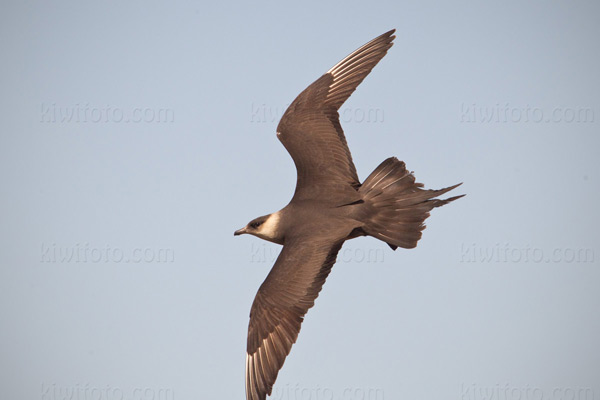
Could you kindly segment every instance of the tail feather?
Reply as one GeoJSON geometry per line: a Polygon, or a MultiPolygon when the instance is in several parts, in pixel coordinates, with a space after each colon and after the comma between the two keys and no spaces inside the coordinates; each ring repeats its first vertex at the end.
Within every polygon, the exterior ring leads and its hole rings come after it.
{"type": "Polygon", "coordinates": [[[429,190],[423,189],[423,184],[415,182],[414,175],[406,170],[405,163],[392,156],[383,162],[368,176],[358,191],[363,194],[365,205],[364,225],[363,229],[366,234],[384,241],[394,250],[398,247],[409,248],[414,248],[421,237],[422,231],[425,227],[424,222],[433,208],[440,207],[465,195],[451,197],[447,199],[435,199],[438,197],[459,186],[460,184],[437,190],[429,190]]]}

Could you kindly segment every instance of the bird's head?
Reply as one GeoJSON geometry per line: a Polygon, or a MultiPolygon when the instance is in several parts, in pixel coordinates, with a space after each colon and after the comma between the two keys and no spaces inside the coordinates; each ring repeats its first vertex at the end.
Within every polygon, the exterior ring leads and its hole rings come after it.
{"type": "Polygon", "coordinates": [[[243,234],[250,234],[268,241],[281,244],[282,242],[281,232],[279,224],[280,216],[279,212],[255,218],[244,227],[234,232],[235,236],[243,234]]]}

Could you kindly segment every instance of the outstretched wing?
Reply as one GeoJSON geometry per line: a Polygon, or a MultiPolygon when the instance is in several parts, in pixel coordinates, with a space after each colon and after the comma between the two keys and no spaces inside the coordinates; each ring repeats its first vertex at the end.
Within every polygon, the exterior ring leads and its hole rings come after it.
{"type": "Polygon", "coordinates": [[[297,183],[294,198],[298,200],[320,198],[323,193],[334,202],[359,200],[356,190],[360,185],[356,171],[339,119],[338,110],[386,53],[393,44],[395,30],[391,30],[367,43],[346,57],[308,87],[293,101],[282,117],[277,129],[277,135],[293,159],[297,170],[297,183]]]}
{"type": "Polygon", "coordinates": [[[310,241],[299,238],[288,243],[284,246],[274,266],[257,293],[251,309],[248,333],[246,365],[246,396],[248,400],[264,400],[271,392],[278,373],[298,336],[304,316],[313,305],[336,259],[337,254],[343,243],[343,239],[335,241],[310,237],[310,241]]]}

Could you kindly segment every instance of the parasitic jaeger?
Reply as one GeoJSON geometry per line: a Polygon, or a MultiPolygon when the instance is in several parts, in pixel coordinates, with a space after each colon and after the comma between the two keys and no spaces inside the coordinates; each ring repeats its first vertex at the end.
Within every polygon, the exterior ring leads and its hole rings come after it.
{"type": "Polygon", "coordinates": [[[405,163],[394,157],[386,159],[360,184],[339,119],[338,110],[392,46],[394,29],[374,39],[347,56],[299,94],[283,115],[277,128],[277,136],[292,157],[297,170],[297,182],[294,194],[289,204],[279,211],[250,221],[245,227],[235,231],[234,235],[249,234],[284,246],[276,262],[258,291],[251,307],[247,341],[246,370],[246,400],[264,400],[271,392],[278,373],[297,338],[305,315],[313,305],[335,261],[338,252],[346,240],[361,236],[372,236],[385,242],[394,250],[398,247],[414,248],[421,237],[425,220],[432,209],[446,204],[462,196],[440,199],[435,199],[460,184],[437,190],[426,190],[405,167],[405,163]]]}

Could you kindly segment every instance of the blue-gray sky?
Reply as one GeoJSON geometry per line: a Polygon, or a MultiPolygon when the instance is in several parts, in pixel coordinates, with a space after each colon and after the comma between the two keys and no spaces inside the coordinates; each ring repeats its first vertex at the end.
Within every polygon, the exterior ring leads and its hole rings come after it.
{"type": "Polygon", "coordinates": [[[428,188],[441,188],[461,181],[467,197],[433,212],[418,249],[392,251],[373,237],[348,241],[277,380],[274,399],[560,399],[600,397],[600,266],[599,227],[600,5],[593,1],[557,2],[250,2],[28,2],[4,1],[0,21],[1,82],[0,165],[2,222],[0,226],[0,396],[4,399],[241,399],[244,395],[244,364],[248,313],[255,293],[271,267],[279,248],[251,236],[234,238],[232,232],[253,218],[282,208],[290,200],[295,184],[295,167],[274,133],[279,116],[298,93],[352,50],[391,28],[398,29],[394,46],[341,110],[342,122],[361,180],[388,156],[398,156],[428,188]]]}

